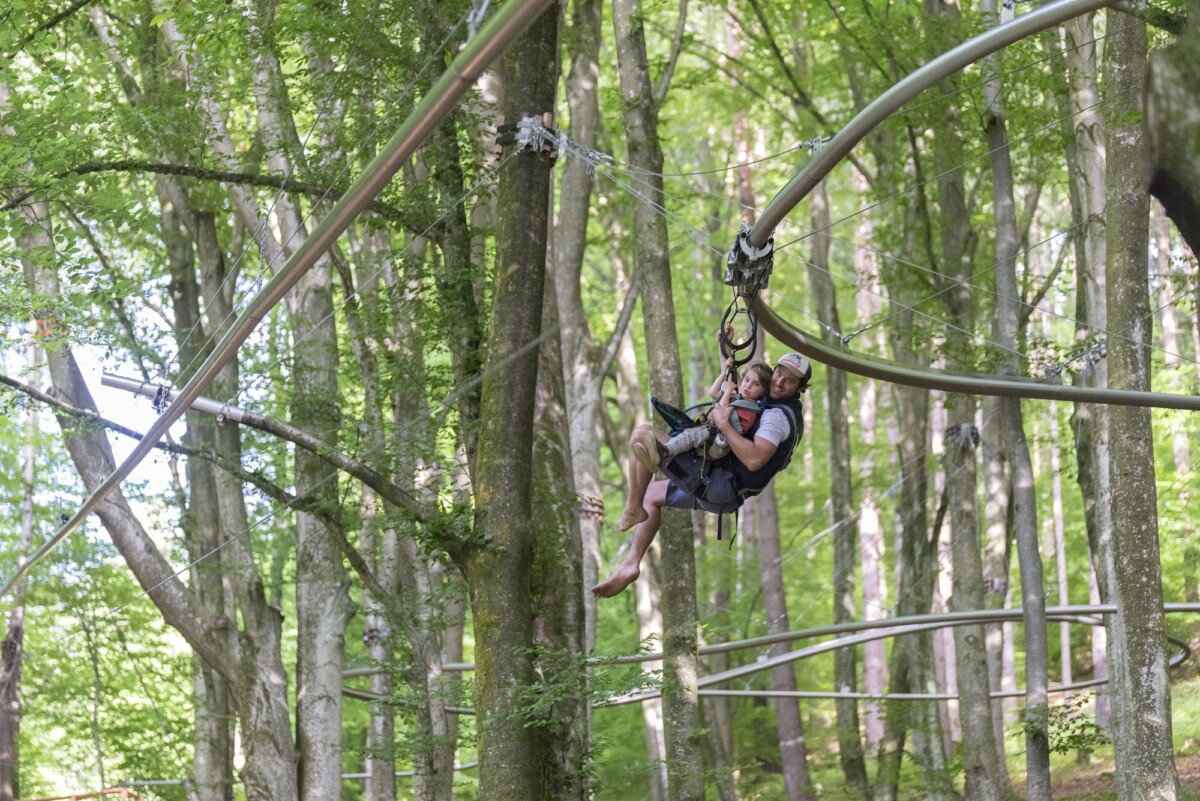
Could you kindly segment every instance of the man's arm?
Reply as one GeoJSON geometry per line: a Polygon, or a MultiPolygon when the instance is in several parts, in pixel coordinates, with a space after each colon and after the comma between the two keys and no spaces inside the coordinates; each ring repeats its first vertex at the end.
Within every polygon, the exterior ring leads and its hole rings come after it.
{"type": "Polygon", "coordinates": [[[778,445],[762,437],[757,436],[752,440],[735,430],[731,421],[731,408],[727,395],[715,408],[712,418],[717,428],[725,437],[735,457],[750,471],[756,471],[764,467],[777,450],[778,445]]]}

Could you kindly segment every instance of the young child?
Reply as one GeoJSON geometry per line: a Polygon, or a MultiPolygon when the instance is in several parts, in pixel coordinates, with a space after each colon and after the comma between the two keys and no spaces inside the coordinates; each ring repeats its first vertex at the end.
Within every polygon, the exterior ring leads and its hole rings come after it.
{"type": "MultiPolygon", "coordinates": [[[[771,370],[765,363],[755,362],[748,365],[740,381],[736,383],[728,379],[733,363],[731,358],[725,362],[725,369],[710,388],[710,395],[718,401],[724,396],[734,397],[730,419],[734,429],[745,436],[752,429],[762,411],[761,404],[768,395],[772,374],[771,370]]],[[[682,431],[674,436],[664,445],[657,443],[656,453],[650,453],[647,442],[637,441],[631,447],[632,455],[651,471],[655,470],[661,461],[675,456],[686,451],[704,448],[710,438],[711,430],[710,425],[700,425],[682,431]]],[[[722,435],[718,434],[714,442],[708,446],[706,456],[710,459],[720,458],[729,453],[730,447],[722,435]]]]}

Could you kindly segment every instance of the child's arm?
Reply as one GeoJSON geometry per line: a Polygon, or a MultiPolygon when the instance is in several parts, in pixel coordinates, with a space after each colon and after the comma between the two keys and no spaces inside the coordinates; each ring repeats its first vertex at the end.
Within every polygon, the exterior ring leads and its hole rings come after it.
{"type": "Polygon", "coordinates": [[[729,356],[724,362],[722,366],[722,370],[713,383],[710,388],[709,395],[715,399],[720,399],[723,393],[723,388],[729,377],[729,372],[733,367],[733,357],[729,356]]]}
{"type": "Polygon", "coordinates": [[[716,336],[719,353],[722,359],[722,370],[711,386],[709,394],[716,400],[720,399],[723,392],[723,385],[734,368],[734,356],[726,352],[725,341],[732,341],[733,331],[732,325],[726,323],[723,330],[724,338],[722,336],[722,332],[718,332],[716,336]]]}

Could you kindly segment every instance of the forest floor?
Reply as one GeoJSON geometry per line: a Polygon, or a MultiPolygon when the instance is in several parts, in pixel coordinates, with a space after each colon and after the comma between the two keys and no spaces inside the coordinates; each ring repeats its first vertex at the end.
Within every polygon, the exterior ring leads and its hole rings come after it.
{"type": "MultiPolygon", "coordinates": [[[[1116,798],[1116,789],[1114,768],[1111,758],[1090,766],[1082,766],[1062,779],[1052,777],[1052,798],[1056,801],[1105,801],[1116,798]]],[[[1176,767],[1180,782],[1187,793],[1183,798],[1200,799],[1200,754],[1192,754],[1185,756],[1176,756],[1176,767]]]]}

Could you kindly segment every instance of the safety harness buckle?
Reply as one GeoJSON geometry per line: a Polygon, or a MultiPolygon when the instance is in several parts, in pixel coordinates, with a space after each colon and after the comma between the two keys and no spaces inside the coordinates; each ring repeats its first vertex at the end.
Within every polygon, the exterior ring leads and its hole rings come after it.
{"type": "Polygon", "coordinates": [[[774,256],[774,237],[772,233],[761,248],[754,248],[749,241],[750,226],[743,222],[728,255],[724,284],[739,288],[740,295],[754,295],[759,290],[767,287],[773,266],[774,256]]]}

